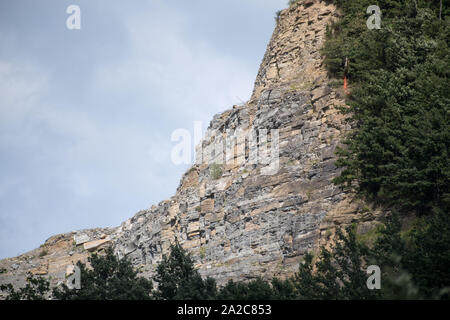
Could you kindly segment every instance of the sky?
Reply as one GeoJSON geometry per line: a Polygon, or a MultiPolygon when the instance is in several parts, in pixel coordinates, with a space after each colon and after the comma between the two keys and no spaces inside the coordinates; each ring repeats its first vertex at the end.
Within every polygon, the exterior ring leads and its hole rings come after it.
{"type": "Polygon", "coordinates": [[[213,115],[246,101],[250,97],[257,72],[275,25],[275,12],[286,7],[287,0],[146,0],[123,1],[79,0],[1,0],[0,5],[0,258],[13,257],[35,248],[53,235],[88,228],[117,226],[140,210],[148,208],[174,195],[182,175],[189,166],[174,164],[171,160],[171,151],[177,143],[171,140],[171,134],[180,127],[193,132],[193,121],[202,121],[205,131],[213,115]],[[80,7],[81,29],[67,29],[66,22],[70,15],[65,11],[72,4],[80,7]]]}

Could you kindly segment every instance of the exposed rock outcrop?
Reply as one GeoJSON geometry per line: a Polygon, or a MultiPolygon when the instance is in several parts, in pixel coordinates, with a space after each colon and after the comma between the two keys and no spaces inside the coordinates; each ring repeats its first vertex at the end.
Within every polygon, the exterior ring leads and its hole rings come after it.
{"type": "MultiPolygon", "coordinates": [[[[96,250],[111,243],[119,256],[127,256],[147,275],[151,275],[175,238],[192,253],[202,275],[213,276],[221,283],[229,279],[246,279],[258,276],[286,276],[295,271],[305,252],[327,243],[336,226],[358,221],[364,221],[366,230],[376,218],[373,214],[361,213],[360,204],[330,182],[340,172],[335,166],[335,151],[346,131],[350,129],[337,109],[345,103],[334,89],[328,86],[328,79],[320,52],[325,36],[326,26],[339,16],[335,6],[321,1],[300,1],[282,12],[260,68],[251,100],[244,105],[234,107],[214,117],[201,144],[203,155],[208,154],[212,160],[207,165],[199,155],[199,162],[184,174],[176,193],[173,197],[137,214],[115,229],[93,230],[56,236],[48,240],[45,245],[50,254],[37,258],[40,248],[20,257],[0,261],[0,268],[8,269],[0,277],[0,282],[14,281],[36,266],[47,270],[45,274],[52,275],[55,282],[62,279],[67,265],[79,259],[85,260],[89,250],[96,250]],[[253,133],[265,130],[278,130],[278,170],[270,170],[270,164],[251,161],[252,148],[248,138],[253,133]],[[233,163],[220,164],[222,154],[211,147],[224,142],[228,133],[236,135],[236,152],[233,163]],[[13,263],[20,266],[14,270],[13,263]]],[[[275,136],[268,134],[267,145],[273,145],[275,136]]]]}

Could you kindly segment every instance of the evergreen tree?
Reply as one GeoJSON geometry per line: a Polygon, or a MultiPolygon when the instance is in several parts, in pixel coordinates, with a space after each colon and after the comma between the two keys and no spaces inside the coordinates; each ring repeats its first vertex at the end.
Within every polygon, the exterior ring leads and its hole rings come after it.
{"type": "Polygon", "coordinates": [[[416,224],[412,231],[411,240],[411,247],[405,255],[404,261],[405,267],[410,273],[414,282],[418,287],[421,294],[428,298],[450,298],[450,217],[448,212],[438,210],[430,217],[428,217],[427,221],[416,224]]]}
{"type": "Polygon", "coordinates": [[[43,300],[48,299],[50,291],[50,285],[49,281],[41,277],[35,277],[31,274],[27,274],[26,286],[16,291],[11,284],[0,285],[0,291],[3,291],[7,293],[6,300],[43,300]]]}
{"type": "Polygon", "coordinates": [[[154,293],[155,298],[167,300],[179,300],[188,299],[201,300],[214,299],[217,293],[217,289],[215,280],[211,278],[203,279],[194,267],[194,263],[190,254],[184,250],[178,242],[170,246],[170,253],[168,257],[164,255],[162,260],[157,267],[157,272],[153,280],[159,284],[154,293]]]}
{"type": "Polygon", "coordinates": [[[235,282],[232,280],[228,281],[226,285],[219,290],[218,299],[227,300],[265,300],[276,299],[273,292],[272,288],[269,282],[266,281],[261,278],[257,278],[248,282],[235,282]]]}
{"type": "Polygon", "coordinates": [[[151,281],[142,277],[138,277],[138,273],[127,258],[119,259],[114,253],[111,247],[106,249],[105,255],[93,254],[87,259],[90,265],[89,269],[85,263],[78,262],[77,265],[80,269],[81,279],[81,290],[69,289],[64,283],[61,287],[53,289],[53,295],[55,299],[62,300],[146,300],[151,299],[151,294],[153,286],[151,281]]]}
{"type": "Polygon", "coordinates": [[[379,292],[376,290],[369,290],[366,283],[367,279],[366,269],[369,250],[366,246],[360,243],[356,239],[356,230],[355,226],[351,226],[346,229],[346,235],[339,229],[337,229],[336,236],[336,241],[331,250],[322,247],[319,256],[314,264],[312,254],[306,254],[304,263],[300,264],[298,273],[295,276],[295,285],[299,299],[349,299],[353,300],[360,299],[374,299],[379,297],[379,292]]]}
{"type": "Polygon", "coordinates": [[[381,277],[382,281],[381,290],[381,295],[383,299],[419,299],[424,297],[419,295],[419,291],[413,280],[411,275],[405,267],[405,256],[407,252],[407,236],[402,237],[401,224],[398,213],[394,213],[386,217],[383,226],[377,229],[377,237],[374,246],[368,255],[368,259],[371,264],[379,265],[381,272],[381,277]]]}
{"type": "Polygon", "coordinates": [[[272,291],[272,298],[270,299],[277,300],[292,300],[297,299],[297,295],[292,277],[285,280],[281,280],[277,278],[272,279],[271,283],[272,291]]]}
{"type": "Polygon", "coordinates": [[[443,207],[449,200],[450,172],[448,159],[450,136],[449,108],[450,104],[450,83],[449,78],[450,52],[449,48],[450,30],[449,7],[447,2],[443,3],[442,20],[439,19],[439,5],[432,1],[390,0],[376,1],[382,12],[382,29],[370,31],[366,26],[367,15],[363,14],[371,2],[364,0],[345,1],[339,0],[337,4],[344,13],[344,17],[329,29],[323,52],[326,57],[325,61],[331,76],[343,78],[345,58],[350,59],[347,75],[351,86],[351,93],[346,97],[350,108],[345,110],[354,129],[345,140],[346,147],[340,150],[337,165],[345,169],[335,182],[350,189],[354,189],[360,194],[385,205],[392,205],[405,210],[415,210],[420,213],[430,213],[433,207],[443,207]]]}
{"type": "Polygon", "coordinates": [[[449,79],[450,51],[450,1],[402,0],[381,0],[374,3],[367,0],[334,0],[344,16],[329,28],[323,51],[330,76],[342,78],[344,74],[344,61],[348,58],[351,64],[345,71],[350,83],[350,93],[346,97],[349,108],[342,109],[353,129],[344,142],[347,147],[339,149],[337,166],[344,168],[341,174],[334,182],[386,207],[390,207],[400,212],[414,211],[422,217],[410,233],[402,235],[400,222],[395,217],[387,222],[368,258],[380,264],[384,279],[383,298],[419,298],[448,297],[449,274],[448,240],[450,192],[449,144],[450,140],[450,83],[449,79]],[[369,30],[366,26],[366,8],[373,4],[379,5],[382,13],[381,30],[369,30]]]}

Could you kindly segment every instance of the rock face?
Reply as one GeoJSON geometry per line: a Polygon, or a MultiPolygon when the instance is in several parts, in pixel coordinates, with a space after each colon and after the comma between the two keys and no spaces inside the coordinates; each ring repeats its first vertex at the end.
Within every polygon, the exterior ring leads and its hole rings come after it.
{"type": "MultiPolygon", "coordinates": [[[[102,228],[98,229],[76,231],[51,237],[42,245],[38,248],[17,257],[13,258],[4,259],[0,261],[0,284],[11,283],[18,287],[23,287],[28,273],[42,276],[49,277],[52,285],[56,285],[60,281],[64,281],[67,267],[74,264],[78,261],[86,262],[89,252],[83,247],[87,244],[100,240],[107,240],[110,235],[117,229],[102,228]]],[[[100,245],[95,248],[101,250],[102,246],[100,245]]],[[[107,245],[107,243],[103,243],[103,247],[107,245]]]]}
{"type": "MultiPolygon", "coordinates": [[[[339,16],[334,5],[319,1],[307,0],[298,2],[282,12],[258,73],[252,97],[245,105],[237,106],[214,117],[198,150],[196,163],[182,178],[176,193],[173,197],[137,214],[115,229],[94,230],[62,235],[45,243],[58,258],[40,257],[38,266],[47,266],[47,274],[52,275],[55,281],[61,280],[68,264],[79,259],[85,260],[89,250],[98,250],[111,243],[119,257],[128,256],[148,277],[154,273],[156,265],[168,251],[171,242],[176,239],[191,252],[202,275],[215,277],[220,284],[230,279],[241,280],[261,276],[268,278],[273,276],[286,277],[294,272],[305,253],[329,242],[336,226],[359,221],[366,232],[377,217],[372,214],[359,213],[361,205],[330,182],[340,173],[335,166],[335,151],[348,127],[335,107],[344,105],[343,98],[333,89],[329,87],[327,75],[320,52],[325,36],[326,26],[339,16]],[[258,154],[264,144],[269,150],[276,150],[279,157],[275,167],[274,162],[254,161],[251,154],[258,154]],[[228,141],[230,136],[235,138],[234,143],[229,149],[228,141]],[[231,158],[226,150],[235,151],[231,158]],[[61,248],[51,247],[60,242],[61,248]]],[[[7,269],[0,277],[0,282],[8,282],[23,275],[33,264],[26,264],[28,253],[22,258],[7,259],[0,262],[0,269],[7,269]],[[21,265],[14,270],[12,263],[21,265]]]]}

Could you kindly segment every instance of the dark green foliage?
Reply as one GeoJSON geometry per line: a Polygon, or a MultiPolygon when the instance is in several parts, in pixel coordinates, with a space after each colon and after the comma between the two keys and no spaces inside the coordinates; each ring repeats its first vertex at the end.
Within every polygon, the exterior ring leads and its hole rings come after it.
{"type": "Polygon", "coordinates": [[[371,263],[378,265],[381,271],[382,286],[381,290],[382,298],[387,299],[417,299],[422,298],[418,293],[418,289],[412,280],[411,274],[404,269],[405,263],[404,263],[407,247],[407,241],[401,235],[401,224],[398,215],[391,215],[386,218],[383,226],[377,230],[378,235],[373,248],[369,253],[366,259],[371,263]]]}
{"type": "Polygon", "coordinates": [[[216,299],[227,300],[291,300],[297,298],[294,283],[291,278],[283,280],[276,278],[269,282],[261,278],[257,278],[253,280],[245,282],[236,282],[232,280],[228,281],[226,285],[220,288],[216,299]]]}
{"type": "Polygon", "coordinates": [[[94,254],[88,258],[90,269],[84,263],[78,262],[77,264],[81,272],[81,290],[70,289],[64,284],[50,291],[50,286],[49,281],[43,278],[29,275],[27,279],[27,285],[16,292],[11,284],[1,285],[0,290],[7,292],[7,299],[12,300],[41,300],[50,298],[60,300],[146,300],[151,298],[151,292],[153,287],[151,281],[137,276],[138,272],[133,269],[130,261],[126,259],[118,259],[114,254],[112,248],[108,248],[104,255],[94,254]]]}
{"type": "Polygon", "coordinates": [[[64,284],[59,288],[53,290],[54,299],[65,300],[146,300],[151,298],[151,292],[153,287],[151,281],[138,276],[138,272],[134,270],[130,261],[126,258],[118,259],[111,248],[107,248],[105,255],[94,254],[89,257],[90,269],[84,263],[78,262],[77,265],[80,269],[81,273],[81,290],[71,290],[64,284]]]}
{"type": "Polygon", "coordinates": [[[443,297],[450,298],[450,294],[446,288],[450,288],[450,217],[448,212],[438,211],[430,217],[426,223],[421,223],[416,225],[411,235],[411,243],[410,248],[405,255],[405,267],[410,273],[414,282],[418,287],[421,294],[426,297],[443,297]],[[442,290],[446,291],[445,295],[442,290]]]}
{"type": "Polygon", "coordinates": [[[374,257],[376,257],[375,262],[381,266],[391,263],[397,257],[405,255],[406,245],[405,240],[401,236],[401,223],[399,219],[398,215],[391,215],[387,217],[386,216],[383,226],[377,230],[378,236],[371,254],[374,257]]]}
{"type": "Polygon", "coordinates": [[[448,267],[450,263],[450,222],[449,215],[442,211],[437,211],[430,216],[419,219],[408,233],[401,233],[401,226],[398,214],[390,216],[379,231],[379,236],[376,241],[374,247],[367,256],[367,260],[380,266],[383,280],[382,291],[382,297],[392,299],[412,299],[423,298],[427,299],[444,298],[450,298],[449,292],[450,284],[450,271],[448,267]]]}
{"type": "Polygon", "coordinates": [[[295,276],[295,284],[299,297],[305,299],[373,299],[379,296],[378,290],[369,290],[366,285],[367,278],[365,261],[370,249],[356,241],[356,234],[355,227],[350,227],[346,229],[346,236],[341,230],[337,230],[337,234],[336,243],[331,250],[321,248],[320,256],[313,266],[313,256],[307,253],[304,263],[300,265],[298,273],[295,276]]]}
{"type": "Polygon", "coordinates": [[[50,283],[45,279],[41,277],[35,277],[29,273],[26,280],[26,286],[16,291],[12,285],[12,284],[0,285],[0,291],[3,291],[7,293],[6,300],[44,300],[48,298],[50,289],[50,283]]]}
{"type": "Polygon", "coordinates": [[[297,299],[297,294],[296,292],[294,283],[293,278],[290,278],[285,280],[281,280],[277,278],[274,278],[271,283],[272,289],[272,299],[275,300],[290,300],[297,299]]]}
{"type": "Polygon", "coordinates": [[[335,1],[344,13],[344,17],[329,29],[328,36],[323,51],[330,74],[338,78],[343,78],[345,57],[349,57],[350,63],[347,75],[352,89],[348,98],[350,121],[356,128],[345,141],[347,148],[340,150],[338,166],[345,168],[335,182],[343,186],[354,189],[360,194],[382,203],[408,210],[413,209],[419,212],[429,212],[434,207],[440,207],[449,202],[450,169],[448,160],[450,136],[449,118],[450,94],[449,70],[450,60],[449,40],[450,36],[449,1],[443,2],[442,20],[439,20],[439,5],[438,1],[386,0],[378,1],[360,0],[344,1],[335,1]],[[370,4],[377,4],[382,10],[382,30],[369,30],[366,26],[367,15],[365,11],[370,4]]]}
{"type": "Polygon", "coordinates": [[[348,228],[345,236],[342,232],[337,231],[337,244],[330,250],[322,249],[316,263],[310,253],[306,255],[304,263],[300,264],[298,273],[293,277],[298,298],[303,299],[429,299],[450,299],[450,291],[450,229],[449,216],[443,212],[437,212],[426,220],[422,219],[415,225],[409,233],[402,234],[400,221],[397,215],[392,215],[387,218],[383,227],[377,230],[378,236],[372,249],[357,242],[354,228],[348,228]],[[381,290],[368,290],[366,284],[368,276],[366,272],[367,266],[374,264],[381,268],[381,290]]]}
{"type": "Polygon", "coordinates": [[[345,142],[347,147],[340,150],[337,165],[344,169],[335,182],[381,204],[395,207],[401,211],[414,210],[420,214],[426,214],[405,237],[401,237],[399,220],[391,219],[382,230],[370,257],[382,267],[384,280],[383,296],[389,298],[447,297],[445,291],[449,284],[450,247],[448,210],[450,201],[449,182],[450,175],[449,160],[450,126],[449,122],[450,104],[450,48],[450,1],[442,1],[442,11],[439,1],[411,0],[383,0],[374,2],[367,0],[335,0],[344,15],[341,20],[329,28],[323,52],[330,75],[339,79],[343,77],[345,57],[351,59],[347,74],[351,87],[351,92],[347,99],[350,108],[345,110],[354,129],[345,142]],[[373,4],[378,5],[382,12],[382,30],[369,30],[366,26],[366,8],[373,4]]]}
{"type": "Polygon", "coordinates": [[[203,280],[198,272],[194,267],[193,261],[190,255],[177,242],[170,246],[170,256],[164,256],[157,268],[157,273],[153,280],[158,283],[158,287],[154,294],[155,298],[159,299],[170,300],[193,299],[204,300],[215,298],[217,290],[215,280],[211,278],[203,280]]]}
{"type": "Polygon", "coordinates": [[[156,299],[175,300],[188,299],[205,300],[212,299],[235,300],[248,300],[291,299],[295,297],[293,284],[290,279],[283,281],[275,278],[271,283],[263,279],[259,278],[246,282],[235,282],[231,280],[224,286],[217,290],[215,279],[210,278],[202,279],[199,273],[194,267],[194,263],[190,255],[177,242],[171,246],[170,256],[164,256],[157,268],[157,273],[154,279],[158,284],[158,289],[153,292],[156,299]]]}
{"type": "Polygon", "coordinates": [[[268,300],[273,298],[273,294],[272,289],[269,283],[261,278],[256,279],[248,282],[235,282],[231,280],[223,287],[221,289],[218,295],[218,299],[227,300],[268,300]]]}

